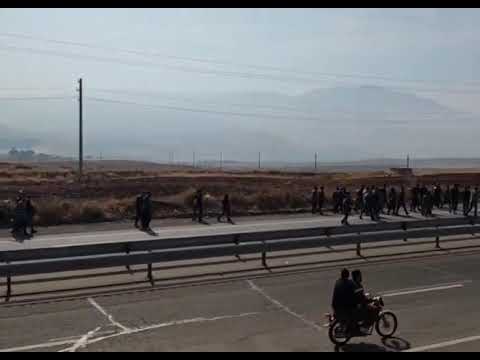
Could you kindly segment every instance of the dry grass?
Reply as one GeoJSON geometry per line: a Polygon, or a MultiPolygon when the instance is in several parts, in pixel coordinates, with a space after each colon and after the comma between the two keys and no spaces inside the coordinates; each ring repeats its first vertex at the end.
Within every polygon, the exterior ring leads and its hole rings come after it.
{"type": "MultiPolygon", "coordinates": [[[[213,213],[220,209],[222,199],[225,193],[230,193],[233,214],[264,213],[308,209],[311,189],[315,185],[324,185],[328,198],[337,185],[344,186],[353,191],[361,185],[405,184],[409,185],[418,182],[429,184],[439,182],[443,184],[457,182],[461,184],[474,185],[480,181],[480,172],[450,173],[441,172],[408,178],[383,172],[331,173],[293,173],[277,171],[239,172],[221,173],[217,171],[207,171],[166,168],[162,171],[151,168],[134,168],[132,163],[130,168],[96,168],[88,171],[82,181],[78,181],[73,168],[63,164],[50,168],[0,163],[0,201],[4,199],[14,199],[17,191],[22,188],[33,197],[37,210],[36,222],[40,225],[52,225],[129,219],[135,215],[135,195],[142,191],[152,191],[154,202],[154,217],[186,216],[190,214],[195,190],[200,187],[209,195],[205,202],[207,209],[213,213]]],[[[0,224],[8,224],[11,210],[5,204],[0,203],[0,224]]]]}

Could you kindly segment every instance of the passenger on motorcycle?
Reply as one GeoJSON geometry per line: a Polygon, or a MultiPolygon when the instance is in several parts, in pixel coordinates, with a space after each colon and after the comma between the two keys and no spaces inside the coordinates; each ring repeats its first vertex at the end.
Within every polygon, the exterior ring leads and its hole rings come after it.
{"type": "Polygon", "coordinates": [[[360,270],[354,270],[352,273],[352,278],[354,297],[355,310],[354,311],[354,318],[356,322],[361,326],[367,328],[373,325],[375,317],[375,309],[371,306],[372,300],[367,297],[364,291],[362,283],[362,275],[360,270]]]}

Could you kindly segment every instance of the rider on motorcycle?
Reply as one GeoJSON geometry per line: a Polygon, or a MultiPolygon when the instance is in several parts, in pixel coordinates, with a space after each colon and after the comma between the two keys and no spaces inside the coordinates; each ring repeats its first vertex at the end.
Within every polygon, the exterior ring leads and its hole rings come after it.
{"type": "Polygon", "coordinates": [[[353,282],[349,278],[351,273],[346,269],[341,270],[341,277],[336,281],[333,294],[332,301],[332,308],[333,308],[335,317],[340,320],[345,322],[350,325],[353,319],[355,302],[354,304],[354,286],[353,282]]]}

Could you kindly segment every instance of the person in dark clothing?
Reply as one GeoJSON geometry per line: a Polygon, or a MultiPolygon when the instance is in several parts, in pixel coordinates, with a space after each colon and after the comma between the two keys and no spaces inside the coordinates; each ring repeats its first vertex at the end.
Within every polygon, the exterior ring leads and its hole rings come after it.
{"type": "Polygon", "coordinates": [[[422,215],[426,217],[432,217],[433,215],[432,211],[433,209],[433,196],[431,192],[427,189],[424,194],[423,197],[421,211],[422,211],[422,215]]]}
{"type": "Polygon", "coordinates": [[[463,196],[463,212],[464,216],[466,216],[468,215],[471,202],[471,193],[470,186],[465,186],[463,196]]]}
{"type": "Polygon", "coordinates": [[[373,217],[375,221],[379,221],[380,219],[380,200],[379,189],[376,187],[374,187],[372,194],[371,203],[372,201],[371,207],[373,215],[373,217]]]}
{"type": "Polygon", "coordinates": [[[319,197],[318,188],[319,187],[315,186],[312,192],[311,202],[312,208],[312,214],[316,214],[318,210],[319,201],[319,197]]]}
{"type": "Polygon", "coordinates": [[[20,230],[22,230],[24,236],[29,236],[27,229],[27,222],[26,203],[26,199],[24,198],[23,193],[17,197],[15,209],[13,226],[11,232],[13,235],[20,230]]]}
{"type": "Polygon", "coordinates": [[[343,187],[339,189],[337,197],[337,213],[343,213],[343,202],[345,197],[346,191],[347,190],[343,187]]]}
{"type": "Polygon", "coordinates": [[[233,224],[233,222],[231,218],[231,206],[230,199],[228,194],[225,194],[224,198],[222,201],[222,213],[217,217],[218,222],[221,222],[221,219],[225,216],[227,217],[227,221],[232,224],[233,224]]]}
{"type": "Polygon", "coordinates": [[[370,195],[370,191],[371,193],[370,187],[367,186],[363,191],[362,194],[362,206],[360,210],[360,214],[358,218],[363,219],[363,214],[365,213],[368,215],[370,215],[367,199],[370,195]]]}
{"type": "Polygon", "coordinates": [[[469,210],[469,213],[473,208],[474,212],[474,217],[477,217],[478,207],[478,203],[480,195],[478,186],[475,186],[474,190],[472,194],[471,203],[469,210]]]}
{"type": "Polygon", "coordinates": [[[198,220],[199,224],[203,222],[203,190],[199,189],[196,194],[194,198],[193,219],[191,220],[195,221],[198,220]]]}
{"type": "Polygon", "coordinates": [[[455,184],[452,189],[451,192],[451,197],[452,211],[455,215],[458,209],[458,204],[460,196],[459,184],[455,184]]]}
{"type": "Polygon", "coordinates": [[[406,207],[406,199],[405,201],[406,194],[405,189],[403,185],[401,185],[399,194],[398,194],[396,207],[395,211],[395,215],[399,216],[399,211],[402,207],[405,212],[406,216],[409,216],[409,214],[406,207]]]}
{"type": "Polygon", "coordinates": [[[353,323],[354,297],[353,282],[349,279],[350,273],[346,268],[341,271],[341,276],[339,280],[336,281],[333,293],[332,300],[332,307],[336,318],[347,323],[347,326],[350,327],[353,323]]]}
{"type": "Polygon", "coordinates": [[[344,216],[341,222],[344,225],[349,225],[348,220],[348,218],[351,212],[353,203],[352,200],[350,193],[346,192],[343,197],[343,212],[344,216]]]}
{"type": "Polygon", "coordinates": [[[333,191],[332,197],[333,207],[333,211],[336,215],[338,213],[339,209],[339,198],[340,190],[338,186],[334,192],[333,191]]]}
{"type": "Polygon", "coordinates": [[[136,212],[135,217],[135,221],[134,225],[137,229],[139,226],[139,221],[141,220],[142,216],[143,203],[144,193],[137,195],[135,202],[135,208],[136,212]]]}
{"type": "Polygon", "coordinates": [[[379,206],[378,212],[384,214],[385,205],[387,204],[387,185],[385,184],[384,183],[383,187],[378,189],[378,199],[379,203],[378,208],[379,206]]]}
{"type": "Polygon", "coordinates": [[[323,207],[326,200],[326,198],[324,188],[322,185],[320,188],[320,191],[318,195],[318,211],[320,215],[323,215],[323,207]]]}
{"type": "Polygon", "coordinates": [[[446,205],[450,213],[451,213],[452,209],[451,200],[451,192],[450,185],[447,185],[444,195],[443,200],[443,206],[445,206],[446,205]]]}
{"type": "Polygon", "coordinates": [[[417,205],[416,198],[417,200],[417,187],[415,186],[410,188],[410,211],[412,212],[416,211],[417,205]]]}
{"type": "Polygon", "coordinates": [[[371,302],[367,297],[364,291],[362,275],[360,270],[353,270],[352,273],[352,280],[354,293],[355,313],[355,321],[359,323],[359,325],[363,327],[368,328],[374,323],[375,315],[375,310],[369,306],[371,302]]]}
{"type": "Polygon", "coordinates": [[[388,216],[389,215],[392,213],[392,215],[395,215],[397,204],[397,196],[396,189],[393,187],[391,187],[390,192],[388,193],[387,212],[388,216]]]}
{"type": "Polygon", "coordinates": [[[373,188],[370,188],[366,195],[365,200],[365,205],[367,213],[370,217],[372,221],[376,221],[376,210],[377,204],[375,195],[374,190],[373,188]]]}
{"type": "Polygon", "coordinates": [[[434,186],[433,195],[434,206],[438,208],[436,209],[441,209],[442,207],[442,190],[440,185],[438,184],[437,184],[434,186]]]}
{"type": "Polygon", "coordinates": [[[363,193],[365,188],[363,185],[357,190],[356,194],[354,210],[360,213],[363,207],[363,193]]]}
{"type": "Polygon", "coordinates": [[[142,230],[150,230],[150,223],[152,219],[152,212],[153,208],[151,198],[151,193],[147,193],[144,198],[142,204],[142,230]]]}
{"type": "Polygon", "coordinates": [[[27,197],[25,205],[26,216],[27,222],[27,226],[30,227],[30,236],[34,236],[32,235],[38,232],[34,229],[34,217],[36,213],[36,209],[33,205],[30,197],[27,197]]]}

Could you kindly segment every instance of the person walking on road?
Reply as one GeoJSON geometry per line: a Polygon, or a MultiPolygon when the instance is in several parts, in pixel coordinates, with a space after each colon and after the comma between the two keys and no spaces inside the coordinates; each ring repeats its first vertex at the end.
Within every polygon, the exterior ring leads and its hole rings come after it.
{"type": "Polygon", "coordinates": [[[349,225],[348,220],[348,218],[351,212],[353,203],[352,200],[351,196],[349,192],[345,192],[343,198],[343,204],[342,209],[343,207],[343,212],[344,216],[341,222],[344,225],[349,225]]]}
{"type": "Polygon", "coordinates": [[[139,221],[141,221],[142,217],[143,202],[144,194],[143,192],[136,197],[135,204],[135,208],[136,212],[135,217],[135,221],[134,226],[137,228],[139,228],[139,221]]]}
{"type": "Polygon", "coordinates": [[[13,226],[11,232],[13,236],[20,230],[22,230],[24,236],[30,236],[27,232],[27,221],[26,204],[26,200],[24,194],[22,190],[20,190],[16,200],[16,204],[15,208],[13,226]]]}
{"type": "Polygon", "coordinates": [[[460,194],[459,185],[457,184],[455,184],[452,189],[451,192],[451,196],[452,212],[455,216],[458,209],[458,205],[460,194]]]}
{"type": "Polygon", "coordinates": [[[403,208],[404,211],[406,216],[409,216],[409,214],[407,210],[405,197],[406,199],[406,194],[405,189],[403,185],[401,185],[399,195],[398,193],[396,208],[395,215],[399,216],[399,212],[400,208],[403,208]]]}
{"type": "Polygon", "coordinates": [[[360,209],[360,213],[359,218],[362,219],[363,219],[363,214],[365,213],[368,215],[370,215],[370,211],[368,205],[368,201],[367,201],[370,195],[371,190],[369,186],[368,186],[363,190],[362,195],[362,206],[360,209]]]}
{"type": "Polygon", "coordinates": [[[444,195],[443,200],[443,206],[447,206],[449,213],[453,212],[452,211],[451,196],[451,192],[450,185],[447,185],[444,195]]]}
{"type": "Polygon", "coordinates": [[[194,221],[198,220],[199,223],[203,223],[203,193],[202,189],[198,189],[194,197],[193,217],[192,220],[194,221]]]}
{"type": "Polygon", "coordinates": [[[217,217],[218,222],[221,222],[222,218],[226,216],[229,223],[233,224],[233,222],[231,218],[231,205],[230,201],[229,194],[225,194],[224,198],[222,201],[222,213],[217,217]]]}
{"type": "Polygon", "coordinates": [[[311,202],[312,208],[312,214],[316,214],[318,210],[319,198],[318,186],[315,186],[312,192],[311,202]]]}
{"type": "Polygon", "coordinates": [[[142,230],[147,231],[151,230],[150,225],[150,223],[152,219],[153,208],[151,198],[151,194],[149,191],[145,196],[142,203],[142,230]]]}
{"type": "Polygon", "coordinates": [[[318,195],[318,210],[319,214],[323,216],[323,207],[325,203],[326,199],[324,188],[324,186],[320,186],[320,191],[318,195]]]}
{"type": "Polygon", "coordinates": [[[468,185],[464,187],[463,200],[463,212],[464,216],[466,216],[468,215],[471,202],[471,194],[470,185],[469,187],[468,185]]]}
{"type": "Polygon", "coordinates": [[[392,212],[392,215],[395,215],[396,210],[397,206],[397,198],[396,189],[393,187],[392,186],[388,194],[387,209],[387,213],[389,216],[392,212]]]}
{"type": "Polygon", "coordinates": [[[480,195],[478,186],[475,186],[474,190],[472,194],[471,203],[469,210],[469,213],[473,208],[474,212],[474,217],[477,217],[478,209],[478,203],[480,195]]]}
{"type": "Polygon", "coordinates": [[[26,197],[25,209],[26,213],[27,227],[30,227],[30,236],[34,236],[32,235],[38,232],[34,229],[34,217],[36,213],[36,209],[33,205],[30,197],[26,197]]]}

